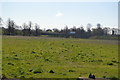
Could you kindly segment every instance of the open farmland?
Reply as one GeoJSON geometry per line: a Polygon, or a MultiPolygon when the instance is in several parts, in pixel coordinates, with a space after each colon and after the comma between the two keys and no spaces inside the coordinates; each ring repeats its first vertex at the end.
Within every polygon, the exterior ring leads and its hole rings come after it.
{"type": "Polygon", "coordinates": [[[118,77],[118,46],[117,41],[109,40],[97,40],[83,39],[63,38],[37,37],[31,37],[13,36],[3,36],[2,43],[3,43],[2,48],[2,73],[4,77],[11,78],[58,78],[71,78],[84,77],[88,77],[89,73],[93,73],[96,77],[105,77],[109,78],[114,77],[118,77]]]}

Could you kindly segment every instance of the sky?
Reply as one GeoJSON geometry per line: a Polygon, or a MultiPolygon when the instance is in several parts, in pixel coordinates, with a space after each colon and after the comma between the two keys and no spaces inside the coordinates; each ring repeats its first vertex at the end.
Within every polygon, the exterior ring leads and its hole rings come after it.
{"type": "Polygon", "coordinates": [[[71,27],[76,26],[77,28],[82,26],[85,28],[88,23],[92,24],[93,27],[96,27],[97,23],[99,23],[103,26],[101,27],[106,27],[117,28],[118,26],[118,2],[4,2],[0,3],[0,5],[2,14],[0,14],[5,23],[9,17],[17,23],[15,24],[22,25],[24,22],[28,24],[29,21],[32,21],[34,25],[34,23],[35,23],[39,24],[41,29],[47,28],[45,29],[52,29],[54,28],[63,29],[67,24],[68,28],[73,28],[71,27]]]}

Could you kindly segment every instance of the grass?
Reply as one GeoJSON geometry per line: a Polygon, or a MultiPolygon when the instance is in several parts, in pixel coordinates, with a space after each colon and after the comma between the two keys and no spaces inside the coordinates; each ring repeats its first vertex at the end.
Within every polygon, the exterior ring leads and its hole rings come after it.
{"type": "Polygon", "coordinates": [[[109,40],[100,40],[80,39],[67,39],[63,38],[37,37],[30,37],[12,36],[3,36],[3,40],[2,41],[3,45],[2,50],[2,60],[3,58],[2,67],[2,74],[7,78],[73,78],[84,77],[88,77],[89,73],[93,73],[96,77],[106,77],[108,78],[113,77],[117,77],[118,79],[118,48],[117,41],[109,40]],[[50,73],[51,69],[54,73],[50,73]]]}

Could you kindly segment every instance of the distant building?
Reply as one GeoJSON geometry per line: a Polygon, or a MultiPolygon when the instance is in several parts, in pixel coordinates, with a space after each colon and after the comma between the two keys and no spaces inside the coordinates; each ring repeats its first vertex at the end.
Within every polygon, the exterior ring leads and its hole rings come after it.
{"type": "Polygon", "coordinates": [[[77,32],[71,32],[68,34],[75,34],[77,32]]]}

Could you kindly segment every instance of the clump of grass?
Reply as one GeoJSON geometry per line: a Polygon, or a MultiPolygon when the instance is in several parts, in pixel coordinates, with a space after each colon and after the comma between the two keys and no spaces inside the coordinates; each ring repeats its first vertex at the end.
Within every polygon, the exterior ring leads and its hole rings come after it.
{"type": "Polygon", "coordinates": [[[38,68],[34,68],[34,69],[30,71],[33,72],[34,74],[38,73],[42,73],[43,71],[44,70],[40,67],[36,67],[38,68]]]}
{"type": "Polygon", "coordinates": [[[52,70],[50,70],[49,73],[56,73],[52,70]]]}
{"type": "Polygon", "coordinates": [[[14,66],[14,64],[9,62],[8,65],[10,65],[14,66]]]}
{"type": "Polygon", "coordinates": [[[69,70],[69,72],[77,72],[74,70],[69,70]]]}
{"type": "Polygon", "coordinates": [[[112,62],[108,62],[107,65],[114,65],[112,62]]]}
{"type": "Polygon", "coordinates": [[[116,77],[112,77],[111,80],[120,80],[120,79],[116,77]]]}
{"type": "Polygon", "coordinates": [[[7,78],[5,74],[2,74],[2,79],[7,79],[7,78]]]}

